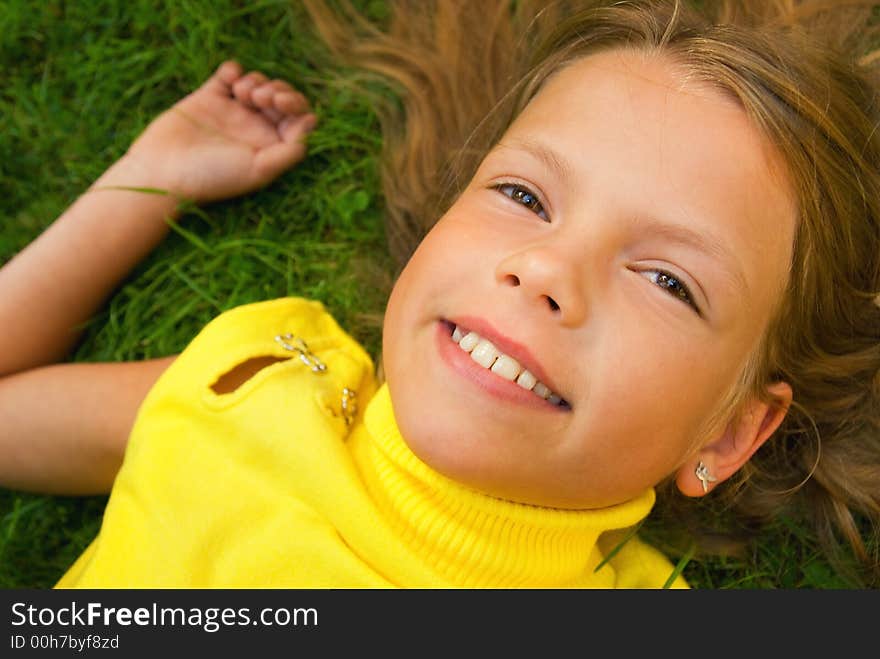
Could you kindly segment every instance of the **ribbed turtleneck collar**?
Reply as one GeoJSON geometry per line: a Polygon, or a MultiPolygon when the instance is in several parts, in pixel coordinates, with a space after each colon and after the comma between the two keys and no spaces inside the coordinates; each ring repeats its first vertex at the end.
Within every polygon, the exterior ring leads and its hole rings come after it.
{"type": "Polygon", "coordinates": [[[613,569],[608,564],[596,571],[603,558],[596,541],[603,532],[632,526],[645,517],[654,503],[654,491],[649,489],[636,499],[611,507],[584,511],[546,508],[503,500],[480,493],[459,484],[434,471],[411,452],[399,432],[394,416],[389,390],[385,383],[369,402],[364,419],[366,431],[352,436],[352,452],[370,495],[393,530],[411,551],[422,557],[430,569],[452,585],[467,587],[520,587],[611,586],[614,581],[613,569]]]}

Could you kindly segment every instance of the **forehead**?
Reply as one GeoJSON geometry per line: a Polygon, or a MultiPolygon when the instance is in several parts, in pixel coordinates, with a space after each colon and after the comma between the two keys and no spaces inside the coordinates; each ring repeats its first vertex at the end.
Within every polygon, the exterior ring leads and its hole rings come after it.
{"type": "Polygon", "coordinates": [[[786,188],[785,166],[779,154],[752,124],[743,108],[733,93],[697,78],[682,64],[666,54],[653,54],[632,50],[615,49],[580,58],[552,74],[510,128],[507,135],[537,130],[554,136],[570,150],[586,149],[590,144],[614,146],[615,150],[635,150],[640,160],[661,151],[665,157],[676,155],[675,164],[703,166],[708,159],[713,161],[715,171],[722,171],[728,179],[751,173],[768,180],[768,187],[786,188]]]}
{"type": "Polygon", "coordinates": [[[586,57],[569,64],[551,76],[514,122],[499,144],[500,151],[511,148],[538,160],[577,197],[606,197],[631,214],[652,220],[674,220],[727,244],[741,258],[749,283],[784,282],[792,250],[796,212],[781,157],[754,125],[733,95],[689,76],[687,69],[668,56],[615,49],[586,57]]]}

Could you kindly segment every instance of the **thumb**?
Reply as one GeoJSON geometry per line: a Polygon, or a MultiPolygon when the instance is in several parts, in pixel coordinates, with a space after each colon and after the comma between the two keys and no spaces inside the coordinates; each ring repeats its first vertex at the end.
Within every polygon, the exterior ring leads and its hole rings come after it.
{"type": "Polygon", "coordinates": [[[279,122],[277,129],[281,140],[258,151],[255,157],[255,169],[262,182],[267,183],[303,159],[307,153],[306,137],[315,127],[317,123],[316,115],[309,113],[303,115],[288,117],[279,122]]]}

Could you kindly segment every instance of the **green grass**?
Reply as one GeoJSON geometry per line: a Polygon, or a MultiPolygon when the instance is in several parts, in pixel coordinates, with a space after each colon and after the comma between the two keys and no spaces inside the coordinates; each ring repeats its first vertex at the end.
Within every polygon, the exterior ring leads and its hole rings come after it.
{"type": "MultiPolygon", "coordinates": [[[[304,163],[261,192],[185,214],[178,230],[135,270],[91,322],[72,359],[85,361],[132,360],[177,353],[217,313],[243,303],[287,295],[299,295],[322,300],[341,323],[376,356],[379,345],[379,330],[365,321],[362,314],[381,312],[385,300],[359,268],[364,261],[386,262],[377,158],[381,144],[378,123],[369,102],[325,74],[333,64],[309,28],[305,11],[287,0],[239,2],[217,0],[54,2],[5,0],[0,13],[0,64],[4,81],[0,91],[0,261],[5,262],[43,230],[119,155],[153,116],[204,80],[223,59],[235,56],[244,66],[293,81],[311,100],[322,122],[310,139],[310,155],[304,163]]],[[[0,490],[0,588],[50,587],[96,534],[106,499],[40,496],[0,490]]],[[[716,588],[847,587],[820,558],[804,530],[782,524],[746,558],[688,562],[683,573],[695,586],[716,588]]]]}
{"type": "MultiPolygon", "coordinates": [[[[186,214],[175,232],[137,268],[91,322],[72,359],[85,361],[134,360],[178,353],[205,323],[222,311],[244,303],[294,294],[322,300],[342,325],[376,355],[380,332],[361,318],[364,313],[381,312],[385,300],[361,273],[361,262],[375,259],[381,266],[387,254],[382,228],[377,159],[382,139],[370,104],[321,74],[330,62],[308,27],[305,11],[286,0],[244,2],[197,0],[162,3],[115,0],[70,3],[5,0],[0,15],[0,60],[4,80],[0,96],[0,262],[5,262],[49,225],[127,146],[152,117],[202,82],[224,58],[235,57],[244,65],[291,81],[309,97],[322,122],[311,138],[308,160],[262,191],[186,214]]],[[[47,587],[52,585],[96,533],[106,499],[49,497],[0,490],[0,587],[47,587]]]]}

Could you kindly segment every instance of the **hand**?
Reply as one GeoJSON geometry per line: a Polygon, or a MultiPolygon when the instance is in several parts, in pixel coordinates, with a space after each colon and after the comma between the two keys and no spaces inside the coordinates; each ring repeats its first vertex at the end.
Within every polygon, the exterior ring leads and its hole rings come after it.
{"type": "Polygon", "coordinates": [[[143,173],[131,186],[159,188],[195,202],[208,202],[236,196],[263,187],[306,156],[305,136],[316,126],[317,118],[311,111],[307,99],[284,80],[269,80],[257,70],[244,75],[241,66],[236,61],[227,61],[200,87],[153,120],[132,145],[125,156],[134,171],[143,173]]]}

